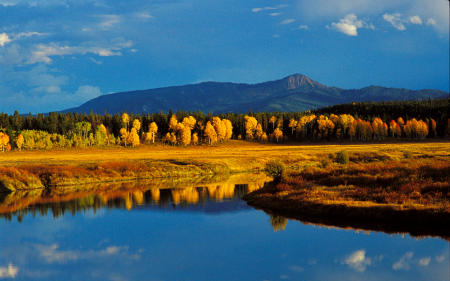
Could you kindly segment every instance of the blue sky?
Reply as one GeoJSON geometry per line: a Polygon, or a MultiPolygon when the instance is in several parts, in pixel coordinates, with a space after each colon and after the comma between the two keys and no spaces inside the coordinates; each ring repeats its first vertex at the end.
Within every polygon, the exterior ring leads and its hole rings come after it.
{"type": "Polygon", "coordinates": [[[449,91],[449,2],[445,0],[383,0],[247,1],[206,1],[80,0],[76,1],[44,0],[34,1],[0,0],[0,111],[10,114],[17,110],[21,113],[55,111],[77,106],[100,95],[115,92],[181,85],[209,81],[255,83],[279,79],[299,72],[325,85],[349,89],[365,87],[371,85],[415,89],[431,88],[449,91]]]}

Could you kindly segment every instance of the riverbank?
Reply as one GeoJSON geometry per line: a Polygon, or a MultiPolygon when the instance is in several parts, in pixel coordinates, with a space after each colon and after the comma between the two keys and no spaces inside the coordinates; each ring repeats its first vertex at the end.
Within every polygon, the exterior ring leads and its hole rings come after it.
{"type": "Polygon", "coordinates": [[[216,146],[203,146],[181,147],[154,145],[142,145],[138,148],[109,147],[99,148],[42,150],[2,153],[0,157],[0,191],[5,192],[42,188],[46,186],[56,186],[79,185],[90,183],[123,181],[141,179],[170,178],[191,178],[212,175],[224,175],[249,171],[263,170],[266,162],[275,159],[282,161],[290,170],[302,170],[309,167],[317,167],[321,164],[323,159],[343,149],[351,152],[351,161],[357,163],[402,159],[404,150],[409,150],[414,157],[429,157],[450,159],[450,142],[402,143],[351,143],[337,144],[333,143],[303,144],[296,143],[278,144],[264,144],[235,140],[231,140],[226,143],[216,146]]]}
{"type": "Polygon", "coordinates": [[[251,206],[261,209],[269,213],[274,213],[310,223],[338,226],[344,228],[348,227],[382,231],[390,233],[407,232],[414,236],[437,235],[449,240],[450,236],[450,159],[438,159],[434,157],[427,158],[380,161],[368,163],[353,163],[342,165],[332,165],[322,168],[313,167],[287,173],[279,183],[272,182],[266,186],[243,197],[251,206]]]}

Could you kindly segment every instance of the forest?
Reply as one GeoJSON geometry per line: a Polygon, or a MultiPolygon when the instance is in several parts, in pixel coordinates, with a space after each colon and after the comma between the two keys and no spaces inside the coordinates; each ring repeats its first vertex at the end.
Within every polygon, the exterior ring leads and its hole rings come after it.
{"type": "Polygon", "coordinates": [[[381,141],[393,138],[412,140],[422,140],[426,138],[450,138],[450,98],[416,101],[362,102],[336,105],[309,111],[284,113],[280,112],[254,112],[250,109],[248,114],[225,113],[217,114],[199,112],[173,111],[148,114],[118,113],[113,115],[105,114],[61,113],[55,112],[23,115],[16,111],[13,115],[0,113],[0,150],[4,152],[13,149],[41,149],[115,145],[121,145],[135,147],[142,143],[149,144],[159,142],[175,145],[188,145],[220,143],[230,138],[264,142],[270,141],[279,142],[288,140],[310,142],[329,142],[346,140],[353,141],[381,141]]]}

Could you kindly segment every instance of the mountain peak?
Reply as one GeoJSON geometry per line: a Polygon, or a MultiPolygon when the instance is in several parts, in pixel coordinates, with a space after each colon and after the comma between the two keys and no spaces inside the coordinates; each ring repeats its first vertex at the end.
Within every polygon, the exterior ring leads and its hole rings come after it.
{"type": "Polygon", "coordinates": [[[327,87],[311,79],[306,76],[297,73],[284,78],[280,80],[285,88],[291,90],[291,89],[295,89],[303,87],[327,87]]]}

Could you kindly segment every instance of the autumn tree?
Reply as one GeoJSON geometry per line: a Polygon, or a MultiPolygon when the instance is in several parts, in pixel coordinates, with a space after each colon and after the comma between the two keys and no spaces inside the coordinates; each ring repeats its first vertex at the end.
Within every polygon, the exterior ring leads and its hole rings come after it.
{"type": "Polygon", "coordinates": [[[214,140],[217,140],[217,135],[215,130],[213,126],[212,126],[210,121],[208,121],[206,125],[204,131],[204,135],[208,138],[208,142],[211,146],[213,144],[214,140]]]}
{"type": "Polygon", "coordinates": [[[430,118],[431,128],[431,129],[434,134],[435,138],[437,137],[436,128],[436,124],[435,120],[431,119],[430,118]]]}
{"type": "Polygon", "coordinates": [[[123,123],[125,124],[125,128],[128,133],[128,124],[130,120],[129,119],[129,115],[127,113],[123,113],[121,117],[123,123]]]}
{"type": "Polygon", "coordinates": [[[244,117],[245,121],[246,135],[247,139],[252,140],[254,136],[255,131],[257,126],[257,120],[253,117],[246,115],[244,117]]]}
{"type": "Polygon", "coordinates": [[[155,140],[155,136],[158,130],[158,126],[157,125],[155,122],[152,122],[149,127],[149,133],[148,131],[149,136],[152,141],[153,144],[155,140]]]}
{"type": "Polygon", "coordinates": [[[193,145],[197,145],[198,143],[198,135],[199,134],[195,133],[193,134],[192,135],[192,139],[191,141],[193,145]]]}
{"type": "Polygon", "coordinates": [[[293,132],[295,129],[297,125],[297,121],[293,119],[290,119],[289,123],[289,127],[292,128],[292,135],[293,133],[293,132]]]}
{"type": "Polygon", "coordinates": [[[223,119],[222,121],[224,125],[226,131],[225,135],[225,139],[227,140],[231,139],[233,132],[233,127],[231,121],[227,119],[223,119]]]}
{"type": "Polygon", "coordinates": [[[273,129],[274,129],[276,121],[277,121],[277,118],[274,116],[273,116],[269,119],[269,123],[272,123],[273,127],[273,129]]]}
{"type": "Polygon", "coordinates": [[[278,128],[277,127],[274,131],[273,135],[277,142],[278,142],[278,139],[283,136],[283,135],[282,131],[278,128]]]}
{"type": "Polygon", "coordinates": [[[120,137],[122,141],[122,144],[123,142],[126,148],[127,146],[127,141],[129,138],[129,134],[126,129],[127,128],[121,128],[120,131],[120,137]]]}
{"type": "Polygon", "coordinates": [[[138,119],[135,119],[133,122],[133,128],[135,128],[137,133],[138,133],[141,127],[141,123],[140,122],[138,119]]]}
{"type": "Polygon", "coordinates": [[[3,154],[6,148],[7,150],[7,148],[9,144],[10,139],[8,134],[3,134],[5,133],[0,132],[0,149],[1,147],[3,154]]]}
{"type": "Polygon", "coordinates": [[[24,142],[24,136],[23,138],[22,134],[21,134],[17,135],[17,136],[15,140],[16,145],[19,149],[19,152],[21,152],[21,148],[24,142]]]}
{"type": "Polygon", "coordinates": [[[174,131],[176,131],[178,122],[177,119],[176,115],[172,115],[169,122],[169,130],[174,131]]]}

